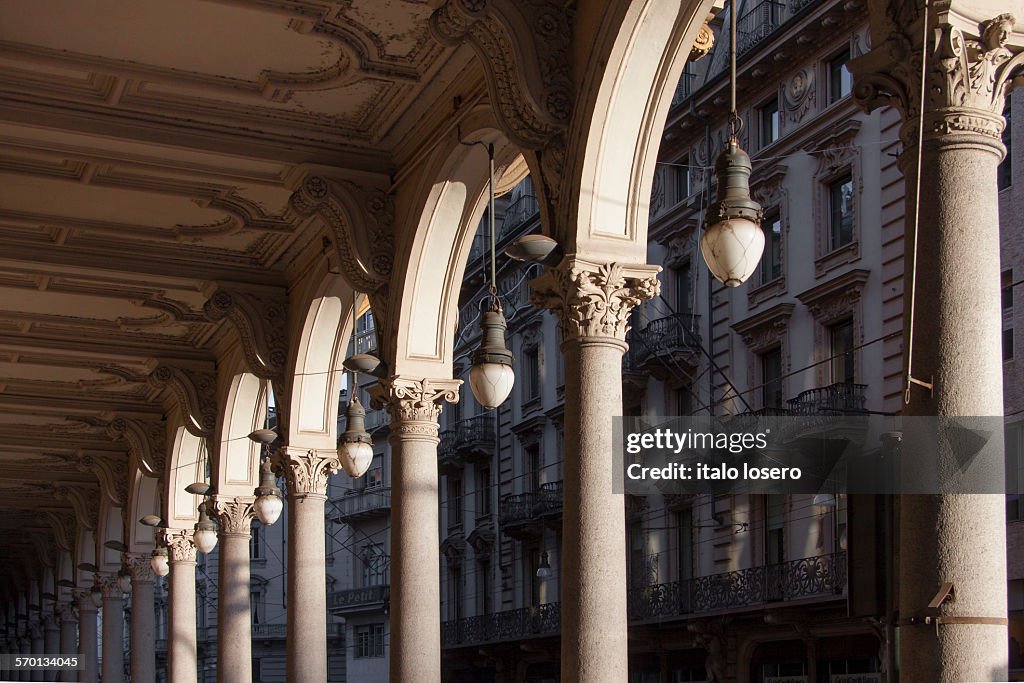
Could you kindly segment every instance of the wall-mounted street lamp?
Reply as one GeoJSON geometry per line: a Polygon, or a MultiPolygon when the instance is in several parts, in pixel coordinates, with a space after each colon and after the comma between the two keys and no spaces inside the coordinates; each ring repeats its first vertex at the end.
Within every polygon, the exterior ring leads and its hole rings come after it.
{"type": "MultiPolygon", "coordinates": [[[[168,575],[170,571],[167,548],[161,545],[161,542],[158,537],[156,547],[151,554],[151,568],[156,575],[163,577],[168,575]]],[[[156,515],[151,514],[141,517],[138,523],[157,529],[161,529],[166,528],[166,523],[162,518],[156,515]]]]}
{"type": "Polygon", "coordinates": [[[543,551],[540,559],[540,563],[536,572],[536,577],[540,579],[547,579],[551,577],[552,573],[552,569],[549,561],[549,557],[547,551],[543,551]]]}
{"type": "Polygon", "coordinates": [[[714,277],[729,287],[735,287],[747,280],[757,267],[764,249],[765,239],[760,226],[763,215],[762,207],[749,196],[749,178],[752,168],[749,156],[739,147],[738,136],[743,124],[736,110],[736,31],[737,17],[735,0],[730,0],[730,98],[729,137],[726,147],[716,160],[715,171],[718,187],[716,200],[707,210],[704,233],[701,239],[701,251],[707,265],[714,277]]]}
{"type": "Polygon", "coordinates": [[[253,491],[256,498],[254,505],[254,510],[261,523],[268,526],[274,524],[279,518],[283,510],[283,502],[276,484],[276,478],[272,470],[271,455],[275,451],[279,437],[275,430],[266,428],[255,430],[247,436],[255,442],[267,447],[267,455],[261,460],[260,471],[260,485],[253,491]]]}

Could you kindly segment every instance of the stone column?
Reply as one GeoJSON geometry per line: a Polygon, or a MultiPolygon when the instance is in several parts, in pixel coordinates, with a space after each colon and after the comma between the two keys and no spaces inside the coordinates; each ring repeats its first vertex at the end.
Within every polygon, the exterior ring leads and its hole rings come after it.
{"type": "Polygon", "coordinates": [[[124,606],[123,595],[117,581],[117,575],[103,577],[100,585],[103,593],[102,674],[102,683],[122,683],[124,676],[124,661],[123,648],[124,626],[124,606]]]}
{"type": "Polygon", "coordinates": [[[249,548],[254,497],[218,497],[214,500],[214,509],[219,521],[219,546],[217,676],[218,683],[250,683],[252,679],[251,646],[250,577],[250,563],[249,548]]]}
{"type": "Polygon", "coordinates": [[[288,536],[287,580],[288,584],[287,643],[287,680],[305,683],[327,680],[327,635],[325,529],[324,515],[328,477],[341,467],[336,450],[313,450],[285,447],[280,451],[280,463],[287,480],[288,536]]]}
{"type": "Polygon", "coordinates": [[[174,683],[196,683],[198,676],[196,592],[195,587],[196,548],[192,540],[193,531],[168,529],[164,533],[163,542],[168,548],[170,572],[168,582],[168,680],[174,683]]]}
{"type": "Polygon", "coordinates": [[[563,545],[561,555],[561,681],[620,682],[628,679],[625,522],[624,495],[613,493],[613,417],[622,415],[621,357],[627,348],[625,337],[630,313],[637,304],[658,294],[657,266],[592,263],[573,258],[532,281],[534,305],[551,309],[558,315],[562,332],[565,367],[565,391],[563,545]]]}
{"type": "MultiPolygon", "coordinates": [[[[69,655],[79,652],[78,645],[78,622],[75,616],[70,602],[65,602],[60,605],[59,615],[60,619],[60,643],[59,650],[61,654],[69,655]]],[[[58,676],[59,681],[75,681],[79,679],[79,672],[74,670],[61,670],[58,676]]]]}
{"type": "Polygon", "coordinates": [[[130,651],[131,683],[155,683],[155,617],[154,584],[155,576],[151,567],[151,556],[146,554],[127,554],[124,556],[126,565],[131,574],[132,595],[131,600],[131,644],[130,651]]]}
{"type": "MultiPolygon", "coordinates": [[[[1007,14],[979,25],[963,19],[955,1],[929,15],[928,41],[917,246],[916,289],[911,372],[916,379],[933,384],[933,389],[912,385],[904,416],[1002,416],[1002,381],[999,228],[996,173],[1005,151],[1000,139],[1006,80],[1017,67],[1005,42],[1014,20],[1007,14]]],[[[916,681],[1002,680],[1007,677],[1006,533],[1003,495],[903,495],[900,502],[899,649],[901,679],[916,681]],[[927,607],[942,582],[954,583],[954,597],[936,610],[927,607]],[[925,617],[940,615],[949,621],[939,626],[923,623],[925,617]]],[[[901,167],[906,178],[905,313],[909,310],[914,255],[913,242],[921,84],[922,17],[915,3],[878,3],[873,6],[872,51],[853,63],[858,101],[868,109],[891,103],[903,112],[901,167]]],[[[1003,470],[1001,447],[989,463],[997,473],[1003,470]]],[[[943,468],[943,455],[928,453],[943,468]]],[[[905,336],[910,330],[909,314],[905,316],[905,336]]],[[[915,447],[904,439],[904,451],[915,447]]]]}
{"type": "MultiPolygon", "coordinates": [[[[22,637],[20,643],[20,653],[24,656],[32,655],[31,648],[31,639],[30,634],[27,630],[22,637]]],[[[33,672],[29,669],[23,669],[18,672],[18,681],[31,681],[33,672]]]]}
{"type": "MultiPolygon", "coordinates": [[[[43,618],[43,650],[45,655],[54,656],[63,653],[60,647],[60,624],[58,620],[58,615],[51,611],[43,618]]],[[[48,681],[57,681],[57,670],[49,670],[44,672],[43,680],[48,681]]]]}
{"type": "Polygon", "coordinates": [[[97,683],[99,674],[98,657],[98,635],[97,608],[92,601],[90,590],[87,589],[79,593],[78,600],[79,626],[78,651],[81,658],[82,658],[80,676],[81,683],[97,683]]]}
{"type": "Polygon", "coordinates": [[[390,681],[395,682],[440,683],[440,607],[438,479],[437,461],[438,419],[443,401],[457,402],[460,380],[415,379],[397,376],[382,381],[374,389],[374,408],[387,407],[392,418],[390,440],[392,448],[392,545],[390,611],[390,681]]]}
{"type": "MultiPolygon", "coordinates": [[[[40,657],[45,654],[44,628],[42,620],[38,618],[30,623],[29,633],[31,644],[31,654],[36,657],[40,657]]],[[[44,670],[38,669],[30,672],[29,680],[34,681],[44,681],[44,670]]]]}

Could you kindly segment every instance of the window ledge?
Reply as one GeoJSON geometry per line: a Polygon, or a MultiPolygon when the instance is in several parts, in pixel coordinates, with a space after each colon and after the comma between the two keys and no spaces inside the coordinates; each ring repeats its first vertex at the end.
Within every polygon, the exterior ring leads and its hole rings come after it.
{"type": "Polygon", "coordinates": [[[859,241],[855,240],[847,244],[819,257],[815,261],[815,272],[817,278],[843,265],[854,262],[860,259],[859,246],[859,241]]]}

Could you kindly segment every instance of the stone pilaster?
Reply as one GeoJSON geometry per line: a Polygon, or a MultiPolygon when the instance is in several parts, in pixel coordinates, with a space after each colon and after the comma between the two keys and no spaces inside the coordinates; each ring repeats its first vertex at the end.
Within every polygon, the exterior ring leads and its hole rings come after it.
{"type": "Polygon", "coordinates": [[[625,511],[623,494],[613,494],[612,420],[622,413],[621,362],[630,313],[640,303],[659,294],[658,266],[597,263],[572,258],[531,281],[533,304],[554,311],[562,329],[565,364],[564,499],[561,581],[562,627],[561,663],[562,681],[616,682],[628,679],[626,587],[625,511]]]}
{"type": "Polygon", "coordinates": [[[326,559],[324,539],[325,530],[324,515],[328,478],[341,467],[336,449],[324,450],[283,447],[278,450],[279,465],[285,475],[287,484],[288,554],[287,679],[299,681],[327,680],[326,586],[326,559]]]}
{"type": "Polygon", "coordinates": [[[131,644],[130,653],[131,679],[132,683],[155,683],[155,639],[156,635],[154,589],[154,582],[156,578],[151,566],[151,556],[144,554],[126,554],[124,558],[126,566],[131,574],[132,597],[131,602],[131,644]]]}
{"type": "Polygon", "coordinates": [[[374,389],[373,402],[374,408],[387,407],[392,417],[390,440],[392,447],[392,524],[390,678],[395,683],[413,680],[424,683],[440,683],[440,621],[437,448],[438,442],[438,419],[444,402],[457,403],[460,381],[424,379],[396,376],[380,382],[374,389]]]}
{"type": "MultiPolygon", "coordinates": [[[[852,63],[856,98],[868,110],[883,104],[894,104],[905,116],[901,134],[906,148],[900,163],[907,181],[904,305],[905,346],[911,354],[910,374],[932,388],[911,385],[905,416],[1002,416],[1002,381],[999,226],[996,169],[1005,152],[1000,137],[1005,124],[1002,114],[1007,83],[1023,60],[1007,42],[1014,18],[1005,14],[971,27],[958,12],[959,3],[942,3],[930,14],[925,46],[921,12],[914,3],[876,3],[872,25],[874,50],[852,63]],[[920,152],[920,203],[914,202],[920,152]],[[922,117],[922,54],[926,55],[922,117]],[[913,320],[909,314],[910,292],[915,291],[913,320]],[[918,212],[916,244],[913,227],[918,212]]],[[[1001,679],[1007,676],[1006,648],[991,644],[1007,642],[1006,611],[1006,534],[1003,496],[987,495],[906,495],[900,502],[899,652],[901,677],[911,680],[952,681],[1001,679]],[[936,610],[948,620],[939,627],[924,624],[924,616],[936,616],[927,606],[942,582],[953,582],[955,597],[936,610]]],[[[944,471],[944,459],[954,454],[939,451],[920,456],[934,458],[938,471],[944,471]]],[[[904,441],[903,450],[916,463],[912,441],[904,441]]],[[[1002,461],[989,463],[992,472],[1002,472],[1002,461]]],[[[1003,450],[991,443],[993,455],[1003,450]]]]}
{"type": "Polygon", "coordinates": [[[196,557],[197,550],[192,540],[193,530],[166,529],[163,533],[162,542],[168,549],[170,572],[168,578],[168,680],[177,683],[196,683],[198,677],[197,662],[197,632],[195,579],[196,557]]]}
{"type": "Polygon", "coordinates": [[[251,534],[251,523],[254,516],[252,497],[239,497],[229,498],[217,496],[212,506],[219,522],[218,639],[217,679],[224,683],[248,683],[252,680],[251,661],[250,564],[249,545],[251,534]]]}

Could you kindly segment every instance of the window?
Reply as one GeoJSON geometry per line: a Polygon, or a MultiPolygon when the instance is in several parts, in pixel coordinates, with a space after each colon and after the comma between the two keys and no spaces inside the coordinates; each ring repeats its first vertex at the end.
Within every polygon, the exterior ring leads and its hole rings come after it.
{"type": "Polygon", "coordinates": [[[768,146],[780,137],[780,114],[779,110],[778,97],[776,96],[759,108],[760,132],[760,147],[768,146]]]}
{"type": "Polygon", "coordinates": [[[833,325],[829,328],[831,355],[832,382],[851,384],[855,382],[854,339],[853,322],[851,318],[833,325]]]}
{"type": "Polygon", "coordinates": [[[765,534],[765,564],[770,565],[783,563],[785,557],[784,523],[785,519],[785,496],[781,494],[769,494],[764,496],[765,534]]]}
{"type": "Polygon", "coordinates": [[[760,279],[762,284],[770,282],[782,276],[781,225],[780,213],[775,212],[767,216],[762,224],[765,240],[765,248],[760,269],[760,279]]]}
{"type": "Polygon", "coordinates": [[[384,624],[371,624],[373,625],[357,626],[355,630],[355,658],[384,657],[384,624]]]}
{"type": "Polygon", "coordinates": [[[383,545],[370,543],[363,546],[358,561],[362,567],[363,587],[383,585],[388,582],[389,556],[385,553],[383,545]]]}
{"type": "Polygon", "coordinates": [[[630,524],[628,531],[629,543],[629,587],[634,588],[640,588],[648,585],[646,566],[646,539],[640,521],[630,524]]]}
{"type": "Polygon", "coordinates": [[[448,480],[448,526],[451,527],[461,525],[463,520],[462,511],[462,479],[458,477],[450,477],[448,480]]]}
{"type": "Polygon", "coordinates": [[[250,605],[252,624],[258,624],[264,623],[264,615],[263,592],[261,587],[253,585],[250,590],[250,605]]]}
{"type": "Polygon", "coordinates": [[[852,77],[848,67],[848,63],[850,58],[849,50],[846,50],[833,58],[829,63],[829,104],[834,103],[852,93],[852,77]]]}
{"type": "Polygon", "coordinates": [[[674,199],[677,203],[685,200],[690,196],[689,160],[689,156],[685,155],[674,168],[674,199]]]}
{"type": "Polygon", "coordinates": [[[265,560],[264,549],[264,528],[257,521],[253,526],[251,530],[250,543],[250,560],[265,560]]]}
{"type": "Polygon", "coordinates": [[[1003,112],[1003,116],[1005,120],[1005,125],[1002,135],[1002,142],[1006,150],[1005,156],[999,165],[997,171],[997,186],[999,190],[1009,187],[1012,183],[1012,141],[1011,118],[1011,110],[1009,98],[1008,96],[1006,102],[1003,112]]]}
{"type": "Polygon", "coordinates": [[[1013,273],[1012,269],[1001,272],[1001,295],[1002,309],[1005,317],[1007,313],[1013,308],[1013,273]]]}
{"type": "Polygon", "coordinates": [[[539,349],[536,345],[528,348],[524,349],[523,362],[523,397],[524,401],[528,401],[539,396],[540,392],[540,382],[539,349]]]}
{"type": "Polygon", "coordinates": [[[1012,328],[1008,329],[1004,329],[1002,336],[1002,352],[1003,360],[1006,361],[1012,360],[1014,356],[1014,332],[1012,328]]]}
{"type": "Polygon", "coordinates": [[[1001,291],[1002,316],[1003,332],[1002,342],[1003,356],[1004,361],[1011,360],[1013,355],[1013,272],[1012,269],[1002,272],[1001,291]]]}
{"type": "Polygon", "coordinates": [[[525,455],[526,478],[525,476],[524,486],[529,487],[530,491],[539,491],[542,467],[540,448],[537,444],[527,447],[525,455]]]}
{"type": "Polygon", "coordinates": [[[680,314],[691,313],[693,309],[691,282],[691,263],[688,261],[677,268],[673,269],[673,278],[675,286],[673,304],[676,312],[680,314]]]}
{"type": "Polygon", "coordinates": [[[849,244],[853,241],[853,201],[854,187],[851,173],[847,173],[829,184],[830,236],[830,249],[834,250],[849,244]]]}
{"type": "Polygon", "coordinates": [[[781,408],[783,399],[782,394],[782,356],[780,346],[761,354],[762,408],[781,408]]]}
{"type": "Polygon", "coordinates": [[[674,390],[674,404],[673,408],[676,416],[688,416],[693,414],[693,393],[690,385],[683,385],[674,390]]]}
{"type": "Polygon", "coordinates": [[[688,507],[676,513],[678,532],[678,580],[685,580],[693,578],[693,551],[694,547],[693,528],[693,519],[692,508],[688,507]]]}
{"type": "Polygon", "coordinates": [[[484,615],[492,613],[492,605],[491,592],[492,588],[491,573],[491,566],[489,562],[485,561],[478,561],[477,578],[478,578],[477,603],[478,614],[484,615]]]}
{"type": "Polygon", "coordinates": [[[540,605],[541,580],[536,575],[537,570],[540,565],[540,552],[538,548],[534,547],[525,549],[522,568],[524,579],[523,583],[524,589],[527,593],[524,597],[527,605],[540,605]]]}
{"type": "Polygon", "coordinates": [[[448,573],[449,577],[449,600],[450,618],[454,620],[462,619],[464,615],[463,604],[463,574],[461,564],[455,565],[450,564],[448,573]]]}
{"type": "Polygon", "coordinates": [[[480,470],[477,475],[477,516],[483,516],[488,515],[492,512],[491,495],[491,474],[489,466],[480,470]]]}

